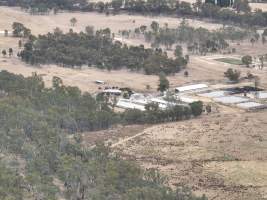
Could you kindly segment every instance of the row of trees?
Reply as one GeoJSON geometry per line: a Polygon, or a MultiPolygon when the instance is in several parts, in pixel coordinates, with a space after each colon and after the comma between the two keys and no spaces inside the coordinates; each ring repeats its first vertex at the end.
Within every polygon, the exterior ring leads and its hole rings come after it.
{"type": "Polygon", "coordinates": [[[88,5],[88,2],[85,0],[47,0],[43,1],[37,0],[0,0],[0,5],[15,6],[19,6],[25,10],[34,11],[35,14],[40,13],[46,13],[50,11],[48,10],[55,9],[57,10],[61,9],[70,10],[79,9],[88,5]]]}
{"type": "Polygon", "coordinates": [[[87,27],[85,32],[76,33],[71,30],[68,33],[64,34],[61,30],[57,29],[53,33],[49,33],[46,35],[39,35],[38,37],[30,36],[28,42],[25,43],[24,48],[18,55],[22,58],[22,60],[33,65],[40,64],[57,64],[66,67],[73,67],[77,66],[80,67],[83,65],[94,66],[101,69],[114,70],[124,68],[134,71],[142,71],[148,74],[158,74],[163,71],[166,74],[170,74],[178,72],[187,65],[187,61],[184,57],[179,56],[174,59],[168,57],[167,54],[160,49],[152,50],[154,49],[145,49],[143,45],[139,46],[128,46],[117,41],[113,42],[113,37],[109,28],[99,30],[95,32],[92,27],[87,27]]]}
{"type": "Polygon", "coordinates": [[[178,106],[180,105],[171,106],[171,109],[163,110],[159,109],[158,104],[153,103],[146,105],[146,111],[142,112],[143,111],[132,109],[134,110],[129,110],[124,113],[124,118],[127,124],[143,124],[148,122],[151,123],[162,123],[166,122],[184,120],[189,119],[193,116],[200,116],[203,110],[203,103],[199,101],[200,102],[195,102],[191,104],[187,107],[188,106],[178,106]]]}
{"type": "MultiPolygon", "coordinates": [[[[157,0],[144,1],[134,0],[112,0],[112,2],[104,2],[100,1],[96,3],[94,2],[88,2],[85,0],[73,1],[75,0],[48,0],[44,2],[37,0],[0,0],[0,5],[5,4],[11,6],[20,6],[33,14],[47,13],[53,9],[55,14],[57,13],[59,9],[87,11],[97,11],[102,13],[104,12],[108,15],[111,11],[116,14],[120,11],[126,11],[130,13],[151,14],[157,15],[162,14],[207,18],[218,20],[224,23],[232,23],[249,26],[267,26],[267,13],[259,9],[252,13],[247,0],[235,0],[233,6],[234,9],[223,8],[219,5],[215,5],[213,1],[207,1],[203,4],[201,0],[196,0],[196,2],[192,4],[184,1],[164,0],[159,1],[157,0]]],[[[219,1],[223,3],[227,1],[219,1]]]]}
{"type": "MultiPolygon", "coordinates": [[[[107,128],[112,124],[118,121],[119,116],[112,112],[107,104],[101,100],[97,100],[87,93],[82,94],[78,88],[64,86],[59,78],[53,78],[52,88],[45,88],[41,77],[35,74],[27,78],[2,71],[0,77],[1,100],[0,105],[0,146],[1,154],[16,156],[12,163],[1,160],[0,167],[0,199],[49,199],[54,200],[58,199],[58,193],[66,199],[93,200],[111,199],[124,200],[148,200],[152,199],[167,200],[206,200],[205,196],[199,198],[194,196],[189,190],[182,188],[172,189],[168,187],[165,177],[161,176],[157,170],[143,170],[133,162],[122,160],[119,156],[112,152],[109,147],[98,143],[95,148],[87,149],[81,146],[82,138],[76,131],[93,130],[101,128],[107,128]],[[69,140],[68,133],[75,133],[73,139],[69,140]],[[54,183],[56,178],[60,184],[62,190],[54,183]]],[[[130,114],[124,113],[124,121],[133,122],[130,114]]],[[[146,112],[155,112],[155,105],[151,105],[146,112]]],[[[178,120],[180,111],[174,110],[178,120]]]]}
{"type": "MultiPolygon", "coordinates": [[[[167,23],[162,27],[155,21],[148,27],[143,25],[133,30],[120,30],[119,32],[123,38],[124,37],[144,38],[147,42],[151,43],[151,47],[158,48],[159,46],[163,46],[167,49],[171,49],[174,44],[186,44],[188,52],[195,54],[200,54],[202,55],[208,52],[216,52],[221,51],[229,47],[228,41],[240,41],[253,36],[259,36],[252,30],[244,30],[230,26],[225,27],[214,31],[210,31],[207,29],[201,27],[199,28],[195,28],[189,25],[187,21],[183,20],[177,28],[169,28],[167,23]]],[[[183,50],[180,45],[175,49],[175,56],[179,57],[183,55],[183,50]]]]}
{"type": "MultiPolygon", "coordinates": [[[[59,128],[63,129],[70,133],[73,133],[79,131],[93,131],[102,129],[106,129],[115,124],[127,122],[125,113],[114,113],[111,108],[109,97],[101,93],[95,98],[88,93],[82,94],[80,90],[76,87],[64,86],[62,80],[55,76],[52,81],[52,88],[45,88],[41,76],[35,74],[28,78],[24,78],[21,76],[14,75],[3,70],[0,74],[0,90],[5,92],[9,96],[18,96],[24,99],[24,101],[29,101],[33,108],[46,114],[53,126],[59,128]],[[53,112],[49,110],[53,108],[53,112]]],[[[160,110],[157,104],[154,104],[152,109],[148,106],[146,111],[155,111],[163,113],[173,112],[176,115],[180,115],[184,118],[189,118],[200,115],[202,113],[195,114],[191,106],[177,106],[177,111],[171,106],[165,111],[160,110]],[[184,111],[186,112],[186,117],[182,116],[184,111]],[[177,113],[180,109],[181,113],[177,113]]],[[[152,115],[147,117],[153,117],[157,120],[145,120],[144,123],[156,123],[163,120],[166,121],[175,121],[179,119],[169,119],[168,117],[158,116],[162,118],[158,120],[152,115]]],[[[160,84],[164,85],[164,89],[168,90],[168,81],[164,77],[160,79],[160,84]]],[[[202,110],[202,104],[201,102],[200,110],[202,110]]],[[[146,115],[145,111],[140,113],[146,115]]]]}

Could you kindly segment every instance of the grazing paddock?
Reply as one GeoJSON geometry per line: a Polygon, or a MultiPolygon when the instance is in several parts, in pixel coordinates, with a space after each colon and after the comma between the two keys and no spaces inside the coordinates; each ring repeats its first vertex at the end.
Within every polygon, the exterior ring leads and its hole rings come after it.
{"type": "Polygon", "coordinates": [[[243,65],[242,61],[238,59],[232,58],[217,58],[219,59],[214,59],[217,61],[226,63],[236,65],[243,65]]]}

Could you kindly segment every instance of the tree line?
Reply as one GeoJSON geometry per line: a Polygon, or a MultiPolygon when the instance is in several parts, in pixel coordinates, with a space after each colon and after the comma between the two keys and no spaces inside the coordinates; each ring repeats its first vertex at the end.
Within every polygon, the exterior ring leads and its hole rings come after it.
{"type": "MultiPolygon", "coordinates": [[[[172,49],[174,44],[185,44],[189,53],[194,54],[198,54],[203,55],[209,52],[220,52],[227,49],[229,45],[228,41],[241,41],[248,38],[255,38],[259,39],[260,35],[253,30],[245,30],[231,26],[226,26],[222,28],[212,31],[201,27],[199,28],[195,28],[189,25],[189,24],[184,18],[177,28],[170,28],[167,23],[161,27],[157,21],[153,21],[150,26],[141,25],[141,26],[131,30],[120,30],[119,33],[122,37],[127,38],[131,37],[134,38],[141,38],[145,39],[145,41],[150,43],[153,48],[159,48],[161,45],[167,49],[172,49]]],[[[183,55],[182,48],[180,45],[175,49],[175,56],[179,57],[183,55]]]]}
{"type": "Polygon", "coordinates": [[[126,68],[132,71],[140,71],[146,74],[158,74],[163,71],[166,74],[172,74],[178,72],[187,65],[187,60],[182,55],[177,57],[174,59],[168,57],[166,53],[159,48],[154,50],[150,48],[146,49],[143,45],[137,46],[128,46],[118,41],[114,41],[111,32],[109,28],[94,31],[92,27],[87,27],[85,32],[76,33],[71,30],[67,33],[63,33],[58,27],[53,33],[49,33],[45,35],[40,35],[37,37],[31,35],[25,44],[23,50],[18,55],[24,61],[33,65],[42,64],[57,64],[64,67],[80,67],[85,64],[89,67],[94,66],[101,69],[114,70],[126,68]]]}
{"type": "Polygon", "coordinates": [[[233,6],[234,9],[228,9],[224,7],[229,5],[224,5],[225,1],[218,1],[223,3],[223,5],[215,5],[214,1],[208,0],[204,3],[199,0],[192,4],[184,1],[164,0],[159,1],[157,0],[144,1],[134,0],[113,0],[110,2],[104,2],[100,1],[96,2],[88,2],[85,0],[73,1],[75,0],[48,0],[44,2],[37,0],[0,0],[0,5],[19,6],[33,14],[48,14],[52,9],[55,15],[60,9],[76,11],[83,11],[87,12],[96,11],[108,15],[111,13],[116,14],[120,12],[127,12],[131,14],[158,15],[162,14],[169,15],[174,15],[180,17],[182,16],[202,18],[207,18],[230,24],[236,24],[249,27],[252,26],[267,26],[267,12],[264,12],[258,8],[255,12],[252,12],[247,0],[235,0],[233,6]]]}
{"type": "MultiPolygon", "coordinates": [[[[47,116],[55,127],[59,128],[71,133],[86,131],[93,131],[110,128],[112,125],[120,123],[126,124],[125,122],[133,123],[132,121],[126,120],[128,114],[122,113],[117,113],[113,112],[112,107],[109,100],[110,96],[100,92],[95,98],[88,93],[82,93],[77,87],[65,86],[60,78],[56,77],[53,77],[51,88],[45,88],[43,80],[40,75],[34,74],[30,77],[26,78],[12,74],[6,71],[2,71],[0,74],[0,90],[9,97],[18,96],[25,101],[22,105],[28,102],[32,108],[41,112],[47,116]]],[[[181,116],[181,119],[188,119],[192,117],[192,115],[197,116],[202,113],[195,114],[192,107],[188,106],[177,106],[176,110],[171,107],[165,111],[159,110],[158,105],[154,104],[152,110],[149,104],[146,111],[141,113],[147,119],[142,123],[155,123],[160,122],[164,119],[166,121],[176,121],[180,119],[157,116],[163,119],[154,120],[155,116],[152,116],[156,113],[151,113],[147,111],[154,111],[162,113],[165,113],[164,116],[171,116],[167,112],[172,112],[176,115],[181,116]]],[[[202,111],[202,104],[201,102],[200,110],[202,111]]]]}
{"type": "MultiPolygon", "coordinates": [[[[5,155],[5,159],[0,160],[0,199],[46,199],[57,200],[59,194],[70,200],[101,200],[106,199],[133,200],[137,199],[144,200],[156,199],[163,200],[206,200],[206,197],[195,197],[190,190],[183,187],[172,189],[167,185],[166,178],[153,169],[145,170],[137,166],[135,162],[123,160],[107,146],[103,144],[98,144],[92,148],[86,148],[81,145],[83,141],[80,131],[94,130],[108,128],[111,124],[118,123],[120,117],[113,112],[107,103],[99,98],[95,99],[88,93],[82,94],[78,88],[64,86],[59,78],[53,77],[52,88],[45,88],[41,76],[34,74],[30,77],[26,78],[20,75],[15,75],[5,71],[0,71],[0,82],[1,97],[0,106],[0,147],[1,155],[5,155]],[[62,183],[63,191],[54,183],[56,178],[62,183]],[[12,162],[7,161],[13,155],[12,162]],[[73,137],[68,136],[73,132],[73,137]]],[[[125,121],[135,123],[124,113],[125,121]]],[[[152,112],[153,106],[148,106],[148,112],[152,112]]]]}

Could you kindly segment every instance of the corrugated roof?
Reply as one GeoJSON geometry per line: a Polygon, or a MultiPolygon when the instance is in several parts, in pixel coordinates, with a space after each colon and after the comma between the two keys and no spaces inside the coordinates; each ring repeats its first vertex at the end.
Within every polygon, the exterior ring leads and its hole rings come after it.
{"type": "Polygon", "coordinates": [[[265,105],[255,102],[247,102],[243,103],[237,104],[238,107],[245,109],[254,109],[267,107],[265,105]]]}
{"type": "Polygon", "coordinates": [[[117,108],[118,107],[126,109],[137,109],[143,111],[145,111],[145,106],[143,105],[136,104],[127,99],[121,99],[117,102],[116,106],[117,104],[117,108]]]}
{"type": "Polygon", "coordinates": [[[236,96],[226,96],[222,97],[214,98],[214,101],[226,104],[235,104],[249,101],[249,99],[247,98],[236,96]]]}
{"type": "Polygon", "coordinates": [[[183,96],[181,96],[180,95],[179,100],[185,103],[191,103],[199,101],[199,100],[187,97],[183,96]]]}
{"type": "Polygon", "coordinates": [[[257,98],[262,99],[267,99],[267,92],[257,92],[256,94],[257,98]]]}
{"type": "Polygon", "coordinates": [[[226,96],[224,95],[228,92],[224,91],[213,91],[211,92],[199,94],[199,96],[207,97],[212,98],[226,96]]]}
{"type": "Polygon", "coordinates": [[[194,84],[196,85],[191,85],[183,86],[175,88],[175,90],[181,92],[194,90],[206,88],[209,86],[205,84],[194,84]]]}
{"type": "Polygon", "coordinates": [[[114,93],[121,94],[122,92],[123,91],[116,89],[106,89],[102,92],[107,93],[113,93],[116,94],[114,93]]]}

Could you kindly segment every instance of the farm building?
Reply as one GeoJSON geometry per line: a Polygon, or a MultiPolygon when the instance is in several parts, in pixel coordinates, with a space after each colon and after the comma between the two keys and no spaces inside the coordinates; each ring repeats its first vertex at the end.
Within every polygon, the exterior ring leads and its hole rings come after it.
{"type": "Polygon", "coordinates": [[[118,89],[105,89],[103,92],[103,93],[113,95],[117,95],[118,96],[122,94],[122,91],[118,89]]]}
{"type": "Polygon", "coordinates": [[[259,99],[267,99],[267,92],[260,91],[255,93],[255,97],[259,99]]]}
{"type": "Polygon", "coordinates": [[[208,85],[204,84],[193,84],[195,85],[191,85],[183,86],[175,88],[175,92],[177,93],[186,92],[197,92],[202,91],[208,88],[208,85]]]}
{"type": "Polygon", "coordinates": [[[98,84],[103,84],[101,85],[105,84],[105,82],[100,80],[96,80],[95,83],[98,84]]]}
{"type": "Polygon", "coordinates": [[[144,95],[140,93],[135,93],[131,95],[130,100],[137,103],[144,105],[148,103],[148,99],[150,99],[144,95]]]}
{"type": "Polygon", "coordinates": [[[247,98],[236,96],[224,96],[222,97],[214,98],[214,101],[219,102],[225,104],[234,104],[241,103],[249,101],[249,99],[247,98]]]}
{"type": "Polygon", "coordinates": [[[189,97],[185,96],[180,96],[178,97],[179,101],[180,101],[184,103],[188,103],[188,104],[199,101],[200,100],[189,97]]]}
{"type": "Polygon", "coordinates": [[[234,4],[234,0],[205,0],[205,3],[209,3],[214,4],[221,7],[230,7],[234,4]]]}
{"type": "Polygon", "coordinates": [[[160,109],[164,110],[172,106],[175,106],[176,104],[177,103],[169,102],[168,101],[161,99],[163,98],[153,98],[149,101],[151,101],[151,103],[157,103],[160,109]]]}
{"type": "Polygon", "coordinates": [[[165,110],[174,106],[177,105],[187,106],[187,104],[179,104],[172,102],[167,101],[165,100],[161,97],[150,97],[136,98],[136,96],[135,96],[128,99],[121,98],[117,103],[116,106],[120,108],[127,109],[137,109],[143,111],[145,111],[145,106],[150,103],[153,103],[158,104],[159,109],[164,110],[165,110]]]}
{"type": "Polygon", "coordinates": [[[136,109],[138,110],[145,111],[145,105],[143,105],[135,103],[128,99],[121,99],[117,102],[116,106],[120,108],[127,109],[136,109]]]}
{"type": "Polygon", "coordinates": [[[226,95],[228,93],[225,91],[211,91],[213,92],[203,93],[198,95],[201,96],[211,98],[221,97],[226,95]]]}
{"type": "Polygon", "coordinates": [[[255,102],[243,102],[245,103],[241,103],[237,104],[237,107],[244,109],[251,110],[261,109],[266,108],[266,105],[255,102]]]}

